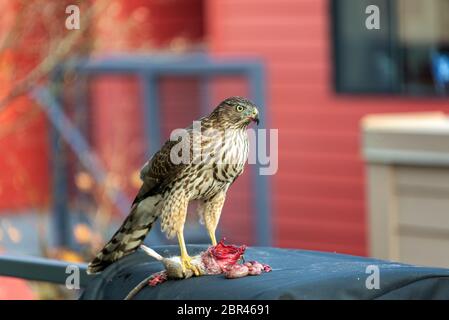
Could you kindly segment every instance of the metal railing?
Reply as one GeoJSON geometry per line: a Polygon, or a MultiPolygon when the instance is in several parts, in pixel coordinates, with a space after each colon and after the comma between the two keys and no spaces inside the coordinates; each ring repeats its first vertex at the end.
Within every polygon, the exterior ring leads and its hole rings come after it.
{"type": "Polygon", "coordinates": [[[5,276],[21,278],[29,280],[50,282],[58,284],[65,284],[68,277],[71,273],[74,267],[78,268],[80,279],[80,287],[85,288],[89,280],[89,277],[86,272],[87,266],[86,264],[72,263],[63,261],[27,256],[18,256],[0,255],[0,275],[5,276]],[[69,266],[72,267],[68,269],[69,266]]]}

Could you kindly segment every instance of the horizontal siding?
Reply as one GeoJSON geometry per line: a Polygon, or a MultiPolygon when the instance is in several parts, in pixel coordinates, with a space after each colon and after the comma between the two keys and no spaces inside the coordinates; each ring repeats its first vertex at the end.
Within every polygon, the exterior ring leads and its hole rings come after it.
{"type": "Polygon", "coordinates": [[[301,171],[302,175],[319,176],[326,176],[339,177],[354,178],[358,179],[363,173],[363,165],[359,156],[355,155],[320,153],[312,153],[307,151],[303,152],[299,151],[300,152],[289,152],[280,162],[280,166],[288,168],[294,168],[301,171]]]}
{"type": "Polygon", "coordinates": [[[251,56],[262,58],[266,63],[268,78],[268,114],[270,127],[279,129],[279,171],[272,179],[276,244],[282,246],[360,254],[366,254],[366,230],[364,186],[364,170],[361,155],[360,119],[367,113],[433,110],[448,110],[447,102],[439,100],[407,99],[368,96],[362,97],[334,96],[331,75],[328,0],[213,0],[207,2],[207,30],[211,50],[215,55],[228,57],[251,56]]]}

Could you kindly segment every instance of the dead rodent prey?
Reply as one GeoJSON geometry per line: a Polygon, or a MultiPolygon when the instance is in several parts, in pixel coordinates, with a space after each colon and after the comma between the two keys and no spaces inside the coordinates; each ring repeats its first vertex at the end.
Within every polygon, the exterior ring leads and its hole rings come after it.
{"type": "MultiPolygon", "coordinates": [[[[197,267],[200,272],[200,276],[224,274],[225,278],[232,279],[244,277],[249,275],[256,276],[266,272],[271,272],[271,266],[255,261],[243,261],[243,255],[247,246],[226,245],[223,238],[216,246],[211,246],[204,251],[192,257],[191,264],[197,267]]],[[[171,279],[185,279],[194,276],[193,272],[189,269],[183,269],[179,255],[165,258],[160,255],[152,249],[145,246],[140,246],[146,253],[159,261],[164,265],[165,269],[149,276],[142,281],[129,293],[125,299],[130,299],[136,295],[141,289],[148,285],[155,286],[171,279]]]]}

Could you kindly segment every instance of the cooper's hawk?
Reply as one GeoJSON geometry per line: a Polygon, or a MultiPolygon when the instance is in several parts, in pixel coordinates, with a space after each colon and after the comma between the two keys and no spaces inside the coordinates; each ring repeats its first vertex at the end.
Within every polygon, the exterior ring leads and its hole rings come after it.
{"type": "Polygon", "coordinates": [[[162,147],[145,165],[141,171],[142,186],[133,202],[130,213],[119,229],[88,266],[88,273],[100,272],[113,262],[134,251],[139,247],[156,220],[160,217],[162,230],[170,238],[177,236],[179,243],[184,273],[188,268],[199,276],[199,271],[192,265],[185,244],[183,233],[188,204],[192,200],[200,200],[199,212],[200,218],[204,223],[213,245],[216,245],[215,231],[218,223],[228,188],[243,171],[248,155],[248,136],[245,128],[253,121],[259,122],[257,108],[251,101],[240,97],[231,97],[221,102],[209,116],[202,118],[195,124],[185,129],[186,135],[174,141],[168,140],[162,147]]]}

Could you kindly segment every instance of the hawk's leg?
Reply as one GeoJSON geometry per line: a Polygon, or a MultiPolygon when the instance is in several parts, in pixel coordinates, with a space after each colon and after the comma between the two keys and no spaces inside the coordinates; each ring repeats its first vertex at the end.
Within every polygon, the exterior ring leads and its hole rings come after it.
{"type": "Polygon", "coordinates": [[[181,253],[181,261],[183,272],[185,275],[187,269],[189,269],[193,272],[195,276],[199,276],[201,274],[199,268],[193,264],[191,262],[191,258],[192,259],[188,254],[185,243],[183,234],[183,230],[177,231],[177,235],[181,253]]]}
{"type": "Polygon", "coordinates": [[[185,243],[183,233],[189,200],[183,192],[181,186],[175,186],[162,207],[161,222],[162,231],[167,233],[168,238],[172,238],[176,234],[177,236],[181,253],[181,260],[182,270],[185,276],[187,269],[191,270],[194,275],[199,276],[200,274],[199,268],[191,263],[191,258],[188,254],[185,243]]]}
{"type": "Polygon", "coordinates": [[[208,233],[211,240],[212,245],[214,246],[218,245],[217,244],[215,233],[215,229],[212,229],[208,230],[208,233]]]}
{"type": "Polygon", "coordinates": [[[204,202],[203,209],[203,220],[205,224],[208,234],[211,240],[212,245],[214,246],[217,244],[215,232],[218,224],[225,199],[225,191],[221,191],[220,193],[209,199],[204,202]]]}

